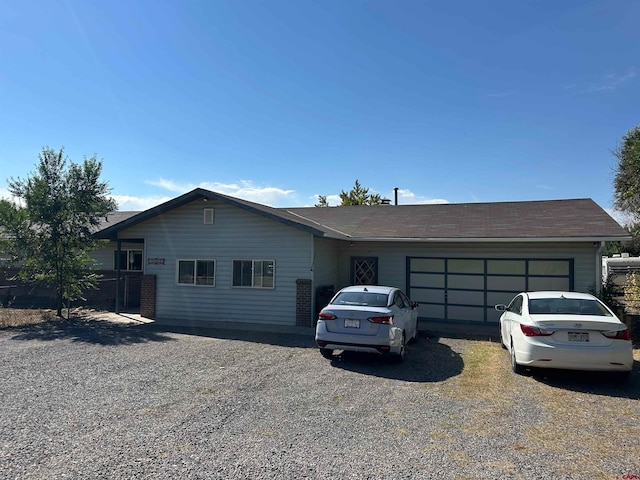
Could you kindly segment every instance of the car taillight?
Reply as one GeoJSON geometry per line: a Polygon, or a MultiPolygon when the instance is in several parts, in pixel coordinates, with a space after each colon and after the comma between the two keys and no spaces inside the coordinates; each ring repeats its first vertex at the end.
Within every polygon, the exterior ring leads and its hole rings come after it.
{"type": "Polygon", "coordinates": [[[320,312],[319,315],[318,319],[321,320],[334,320],[338,317],[337,316],[331,313],[320,312]]]}
{"type": "Polygon", "coordinates": [[[520,324],[520,327],[523,334],[528,337],[539,336],[549,336],[553,334],[553,331],[538,328],[538,327],[528,325],[520,324]]]}
{"type": "Polygon", "coordinates": [[[627,328],[623,330],[602,332],[602,334],[606,337],[611,339],[630,340],[631,338],[630,332],[627,328]]]}
{"type": "Polygon", "coordinates": [[[377,317],[371,317],[367,319],[370,322],[380,324],[392,324],[393,322],[393,316],[381,316],[377,317]]]}

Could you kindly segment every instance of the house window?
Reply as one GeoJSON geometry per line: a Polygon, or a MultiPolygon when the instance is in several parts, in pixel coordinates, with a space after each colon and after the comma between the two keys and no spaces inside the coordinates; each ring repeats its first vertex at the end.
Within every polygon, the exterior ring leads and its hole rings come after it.
{"type": "MultiPolygon", "coordinates": [[[[142,271],[143,261],[143,251],[140,249],[127,249],[123,250],[120,250],[120,269],[124,271],[142,271]]],[[[118,252],[116,249],[114,252],[114,263],[113,267],[116,271],[118,267],[118,252]]]]}
{"type": "Polygon", "coordinates": [[[203,210],[204,216],[203,223],[206,224],[214,224],[214,220],[215,216],[213,208],[204,208],[203,210]]]}
{"type": "Polygon", "coordinates": [[[237,287],[266,288],[274,288],[275,268],[275,262],[272,260],[233,260],[233,279],[232,286],[237,287]]]}
{"type": "Polygon", "coordinates": [[[192,260],[178,260],[177,275],[177,284],[182,285],[211,286],[215,286],[215,260],[192,260]]]}

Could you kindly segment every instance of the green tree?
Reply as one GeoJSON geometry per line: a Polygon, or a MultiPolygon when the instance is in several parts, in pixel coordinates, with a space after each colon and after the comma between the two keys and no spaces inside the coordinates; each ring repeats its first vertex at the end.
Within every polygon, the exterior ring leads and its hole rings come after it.
{"type": "Polygon", "coordinates": [[[327,196],[318,195],[318,203],[314,205],[317,207],[329,207],[328,201],[327,200],[327,196]]]}
{"type": "Polygon", "coordinates": [[[82,164],[68,163],[62,147],[58,152],[45,146],[40,154],[36,170],[25,179],[8,179],[9,192],[17,200],[10,202],[5,200],[0,203],[0,226],[4,233],[0,249],[8,260],[19,267],[19,277],[26,282],[45,284],[55,290],[57,315],[61,317],[64,299],[73,300],[81,297],[82,292],[90,288],[96,288],[98,277],[94,270],[90,252],[103,243],[93,238],[92,233],[106,214],[117,209],[117,204],[108,195],[110,191],[107,182],[101,181],[102,164],[94,155],[91,159],[84,158],[82,164]]]}
{"type": "Polygon", "coordinates": [[[341,206],[360,205],[377,205],[383,203],[380,194],[370,194],[368,188],[362,187],[356,178],[354,186],[348,193],[342,190],[340,194],[341,202],[341,206]]]}
{"type": "Polygon", "coordinates": [[[640,125],[624,134],[620,145],[612,152],[617,159],[617,163],[614,181],[615,208],[630,215],[632,219],[632,224],[636,224],[640,222],[640,125]]]}

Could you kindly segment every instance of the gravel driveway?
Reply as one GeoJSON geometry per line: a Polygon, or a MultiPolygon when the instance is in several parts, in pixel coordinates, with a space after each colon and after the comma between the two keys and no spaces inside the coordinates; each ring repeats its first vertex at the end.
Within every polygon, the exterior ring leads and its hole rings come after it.
{"type": "Polygon", "coordinates": [[[0,478],[208,478],[241,479],[356,478],[547,479],[640,478],[640,376],[637,362],[629,384],[620,384],[598,376],[557,374],[519,377],[510,373],[507,353],[488,341],[424,337],[409,348],[405,364],[385,363],[380,357],[356,354],[338,356],[331,362],[320,357],[311,338],[295,335],[225,331],[170,331],[153,325],[136,326],[97,321],[75,321],[0,330],[0,478]]]}

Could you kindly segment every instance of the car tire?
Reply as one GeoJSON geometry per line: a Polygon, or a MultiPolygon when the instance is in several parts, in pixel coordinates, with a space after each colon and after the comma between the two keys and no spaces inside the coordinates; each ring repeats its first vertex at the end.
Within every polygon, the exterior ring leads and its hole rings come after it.
{"type": "Polygon", "coordinates": [[[329,359],[333,357],[333,349],[321,348],[319,348],[320,353],[322,356],[323,357],[329,359]]]}
{"type": "Polygon", "coordinates": [[[515,350],[513,343],[512,341],[511,343],[511,350],[510,354],[511,360],[511,365],[513,372],[519,375],[523,375],[526,371],[526,368],[521,365],[517,363],[517,360],[515,350]]]}
{"type": "Polygon", "coordinates": [[[405,335],[403,331],[402,341],[400,351],[401,352],[397,354],[393,354],[391,357],[391,361],[394,363],[401,363],[404,361],[406,354],[406,348],[405,335]]]}

